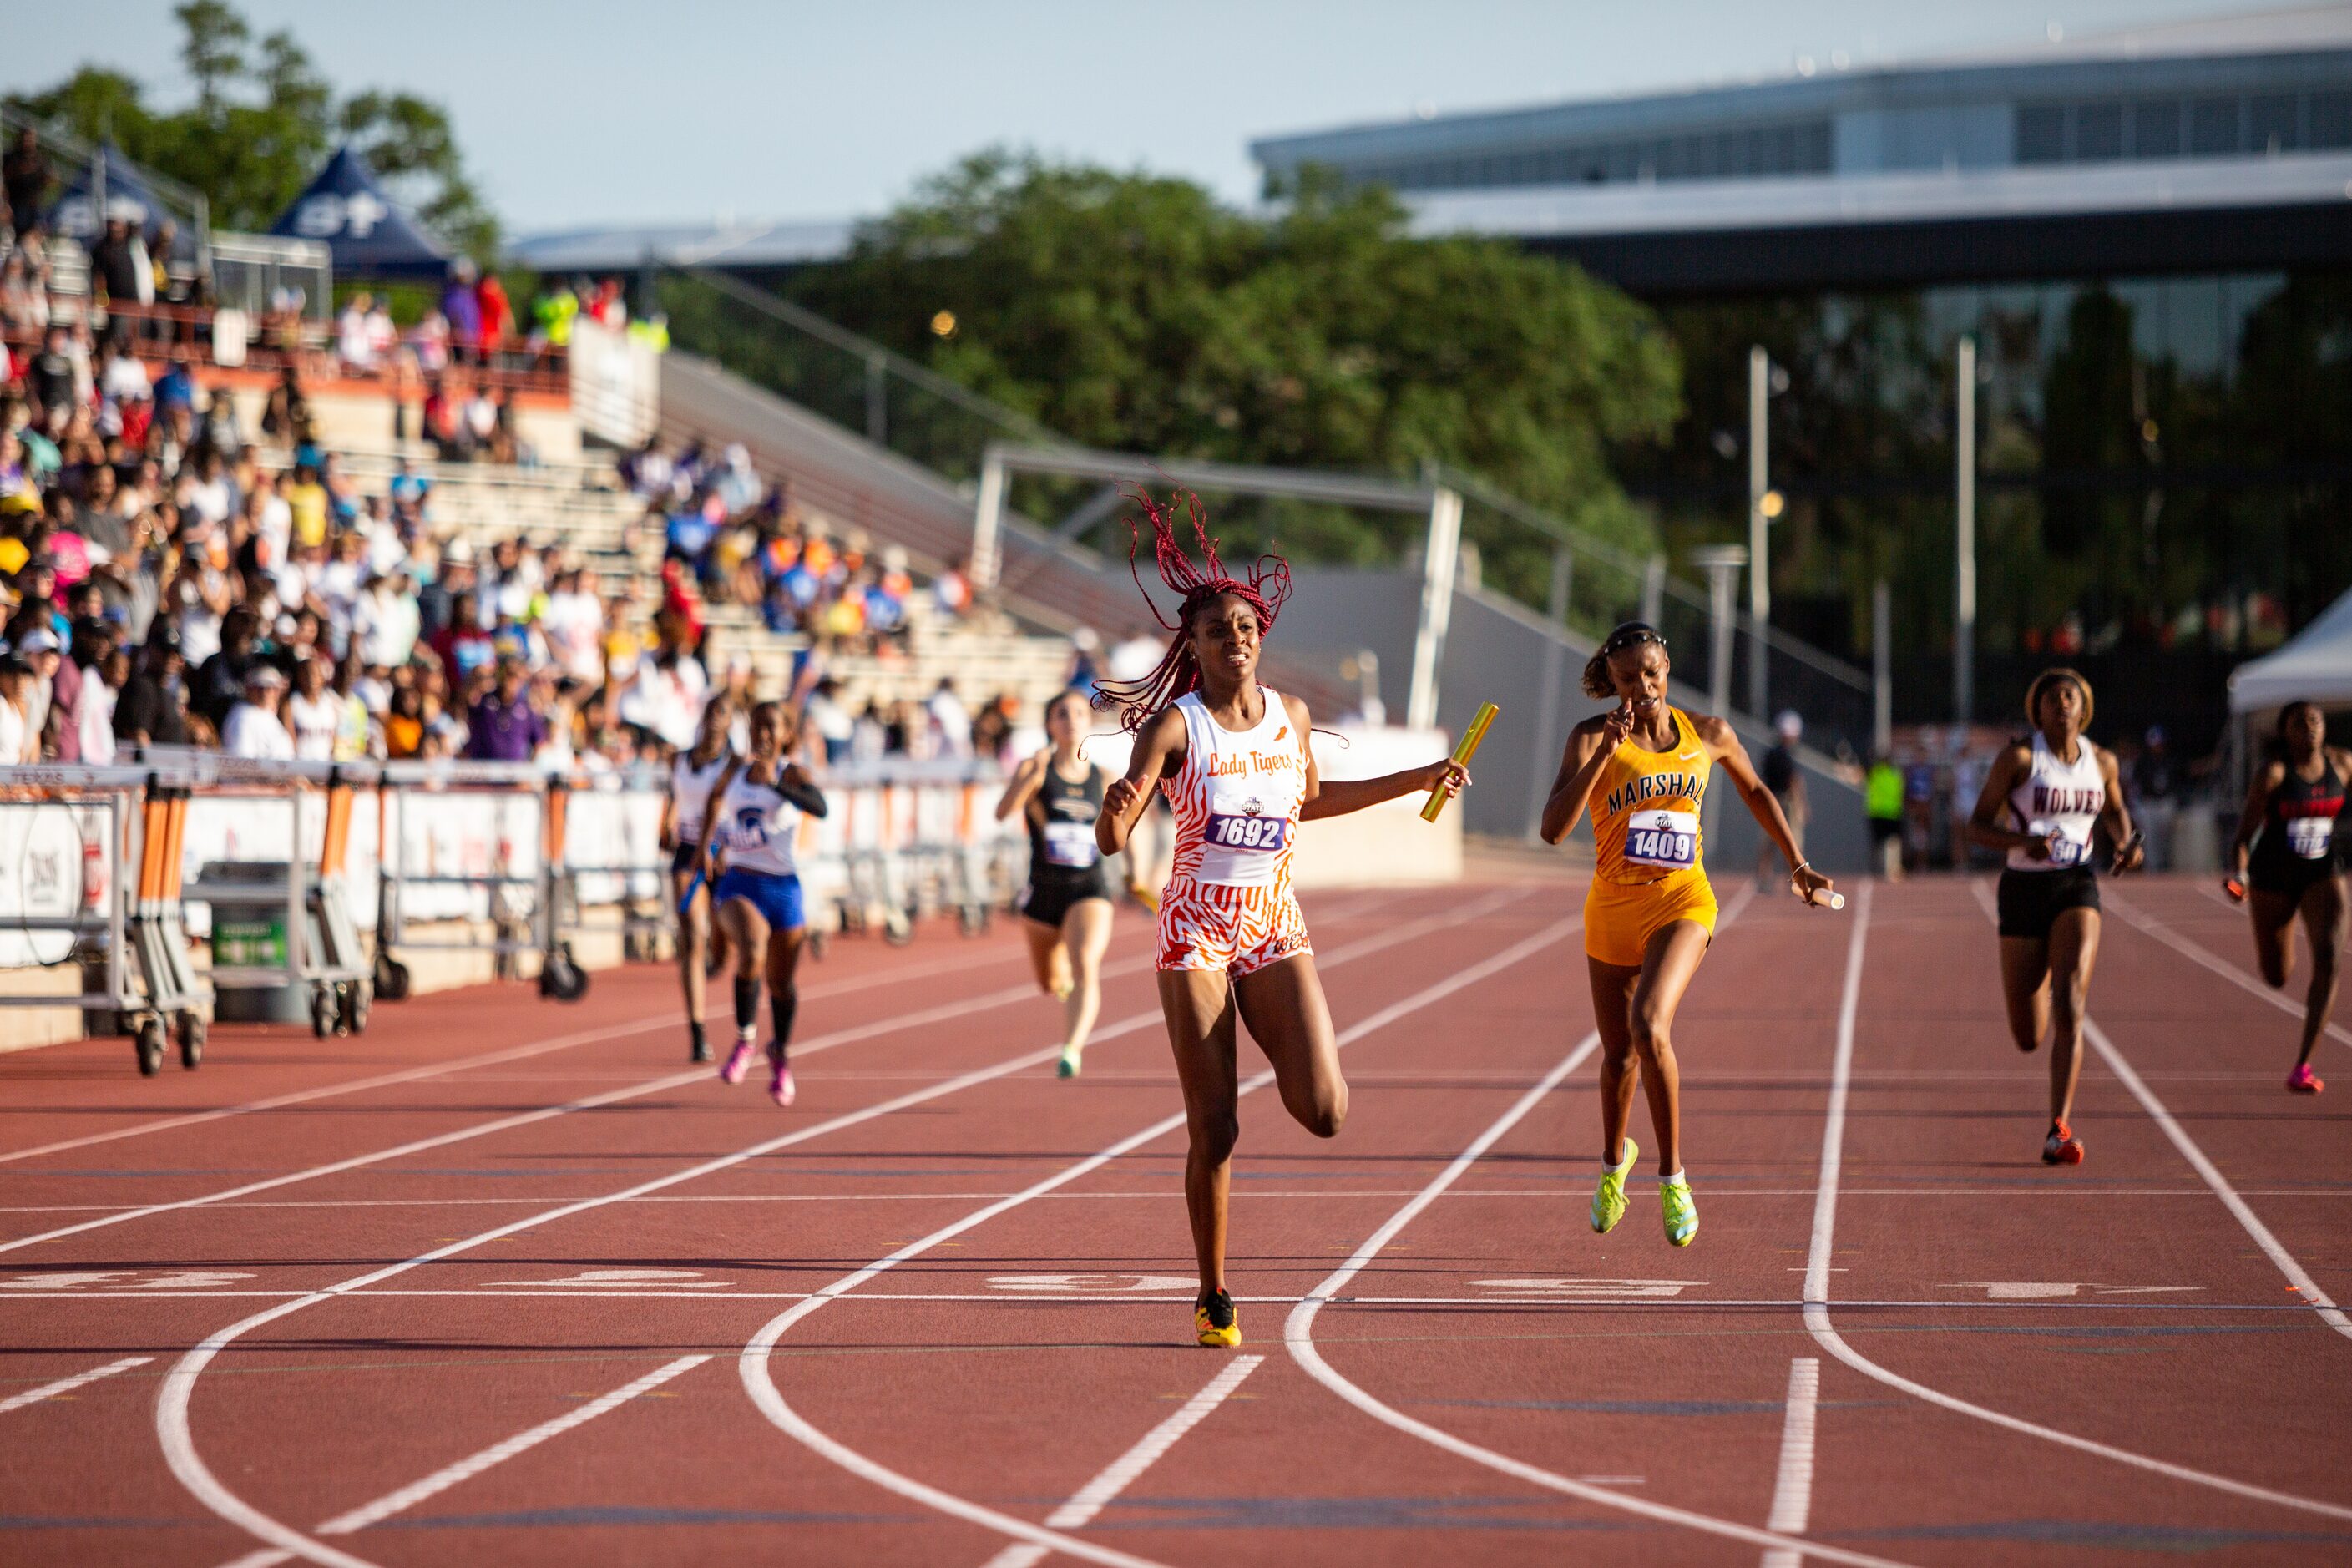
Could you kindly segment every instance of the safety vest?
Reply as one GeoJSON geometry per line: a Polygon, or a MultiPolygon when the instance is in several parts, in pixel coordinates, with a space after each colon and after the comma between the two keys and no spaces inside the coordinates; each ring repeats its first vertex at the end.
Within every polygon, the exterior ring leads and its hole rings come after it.
{"type": "Polygon", "coordinates": [[[1865,784],[1865,812],[1869,818],[1882,820],[1898,819],[1902,816],[1904,805],[1904,776],[1900,770],[1886,763],[1881,763],[1870,768],[1865,784]]]}
{"type": "Polygon", "coordinates": [[[533,310],[549,344],[559,347],[568,345],[580,308],[577,297],[567,288],[540,300],[533,310]]]}

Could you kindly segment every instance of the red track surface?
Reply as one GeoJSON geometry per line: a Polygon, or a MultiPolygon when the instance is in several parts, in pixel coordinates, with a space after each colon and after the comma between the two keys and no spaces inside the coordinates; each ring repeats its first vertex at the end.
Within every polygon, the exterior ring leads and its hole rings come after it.
{"type": "Polygon", "coordinates": [[[2352,1064],[2339,1034],[2317,1059],[2343,1086],[2315,1102],[2283,1092],[2295,1019],[2252,991],[2243,917],[2179,880],[2112,889],[2093,1011],[2113,1049],[2084,1067],[2082,1168],[2040,1166],[2043,1066],[2006,1044],[1979,890],[1941,880],[1876,889],[1835,917],[1763,899],[1721,933],[1679,1027],[1688,1152],[1705,1228],[1686,1252],[1664,1246],[1646,1166],[1623,1227],[1596,1238],[1582,1217],[1598,1139],[1573,889],[1557,884],[1323,898],[1309,909],[1355,1094],[1348,1128],[1318,1143],[1260,1094],[1245,1101],[1233,1247],[1249,1363],[1191,1347],[1179,1131],[1151,1130],[1178,1110],[1138,917],[1121,915],[1099,1041],[1075,1083],[1049,1076],[1054,1005],[1031,994],[1014,935],[843,946],[808,978],[794,1109],[685,1068],[667,972],[606,973],[574,1010],[496,987],[385,1006],[358,1042],[224,1026],[202,1072],[139,1080],[120,1041],[0,1058],[0,1556],[9,1563],[341,1562],[1025,1563],[1055,1552],[1151,1563],[1773,1562],[1767,1525],[1848,1561],[2076,1563],[2194,1553],[2211,1563],[2352,1561],[2352,1340],[2305,1294],[2352,1299],[2352,1064]],[[1199,1425],[1134,1451],[1182,1409],[1199,1425]]]}

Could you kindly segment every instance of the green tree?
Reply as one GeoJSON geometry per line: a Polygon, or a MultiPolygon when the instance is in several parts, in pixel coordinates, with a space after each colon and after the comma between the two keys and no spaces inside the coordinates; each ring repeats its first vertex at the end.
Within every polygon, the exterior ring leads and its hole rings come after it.
{"type": "Polygon", "coordinates": [[[206,194],[215,224],[226,228],[265,228],[300,191],[339,140],[352,140],[423,220],[460,248],[486,259],[497,254],[499,226],[468,176],[447,110],[415,94],[371,88],[341,99],[290,31],[280,29],[255,41],[249,23],[226,0],[186,0],[173,11],[183,31],[181,59],[196,89],[195,100],[184,109],[162,112],[149,104],[140,83],[120,71],[88,64],[53,88],[9,98],[10,106],[90,140],[111,139],[134,161],[206,194]]]}
{"type": "MultiPolygon", "coordinates": [[[[1612,445],[1661,438],[1678,413],[1676,355],[1644,309],[1574,268],[1498,241],[1412,237],[1404,210],[1388,194],[1307,181],[1284,212],[1267,218],[1234,211],[1188,181],[1046,162],[998,151],[974,156],[921,185],[913,200],[860,231],[845,260],[805,272],[787,285],[802,302],[1090,446],[1222,460],[1413,474],[1429,459],[1471,468],[1531,500],[1623,537],[1647,529],[1612,480],[1604,454],[1612,445]],[[955,321],[950,336],[933,325],[941,310],[955,321]]],[[[1349,526],[1377,534],[1389,525],[1365,518],[1349,526]]]]}

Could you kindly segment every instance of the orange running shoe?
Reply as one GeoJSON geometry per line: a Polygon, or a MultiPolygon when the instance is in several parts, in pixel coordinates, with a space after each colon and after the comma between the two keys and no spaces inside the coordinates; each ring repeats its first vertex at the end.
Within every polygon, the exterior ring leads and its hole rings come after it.
{"type": "Polygon", "coordinates": [[[2062,1120],[2053,1121],[2042,1153],[2042,1162],[2047,1164],[2076,1165],[2084,1162],[2084,1149],[2082,1141],[2073,1133],[2068,1124],[2062,1120]]]}
{"type": "Polygon", "coordinates": [[[2315,1075],[2308,1062],[2298,1064],[2288,1079],[2286,1087],[2292,1092],[2316,1095],[2324,1089],[2324,1081],[2315,1075]]]}

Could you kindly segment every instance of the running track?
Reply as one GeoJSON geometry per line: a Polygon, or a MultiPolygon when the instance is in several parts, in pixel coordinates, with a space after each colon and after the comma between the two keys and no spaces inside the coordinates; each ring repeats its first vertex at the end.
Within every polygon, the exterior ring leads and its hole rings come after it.
{"type": "Polygon", "coordinates": [[[796,1108],[686,1069],[667,971],[605,973],[580,1009],[495,986],[383,1007],[362,1041],[224,1027],[202,1073],[139,1080],[120,1041],[0,1058],[0,1562],[194,1564],[795,1561],[929,1563],[1618,1563],[2352,1562],[2352,1036],[2336,1033],[2316,1059],[2342,1086],[2314,1102],[2282,1091],[2296,1020],[2253,984],[2242,916],[2184,880],[2112,885],[2078,1123],[2090,1158],[2072,1172],[2040,1166],[2043,1067],[2005,1043],[1983,888],[1942,879],[1874,889],[1836,916],[1764,898],[1722,931],[1680,1026],[1688,1152],[1705,1228],[1686,1252],[1664,1245],[1647,1165],[1621,1231],[1595,1238],[1582,1218],[1598,1141],[1574,888],[1552,883],[1320,896],[1308,909],[1356,1095],[1343,1135],[1318,1143],[1259,1093],[1244,1102],[1233,1252],[1246,1344],[1237,1355],[1191,1348],[1177,1108],[1138,917],[1121,912],[1099,1039],[1076,1083],[1050,1077],[1055,1006],[1030,993],[1013,934],[843,945],[807,975],[796,1108]]]}

